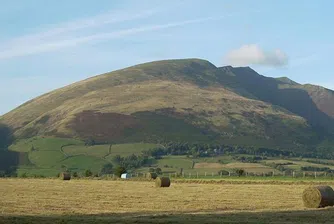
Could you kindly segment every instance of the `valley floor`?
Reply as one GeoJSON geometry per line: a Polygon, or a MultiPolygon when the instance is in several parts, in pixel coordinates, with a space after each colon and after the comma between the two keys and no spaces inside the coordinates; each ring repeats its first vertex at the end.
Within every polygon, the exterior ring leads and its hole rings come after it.
{"type": "MultiPolygon", "coordinates": [[[[302,202],[301,195],[304,189],[312,183],[306,182],[297,184],[291,183],[280,184],[264,183],[258,184],[248,183],[240,184],[228,183],[224,184],[174,183],[168,188],[154,188],[154,182],[93,180],[78,180],[64,181],[52,179],[0,179],[0,223],[79,223],[83,224],[90,223],[331,223],[334,218],[334,207],[319,209],[305,209],[302,202]]],[[[329,185],[334,186],[334,181],[329,185]]]]}

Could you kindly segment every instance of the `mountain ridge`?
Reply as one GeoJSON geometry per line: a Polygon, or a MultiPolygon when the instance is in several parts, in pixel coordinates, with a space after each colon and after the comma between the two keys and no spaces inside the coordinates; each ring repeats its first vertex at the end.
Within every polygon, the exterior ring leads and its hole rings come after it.
{"type": "Polygon", "coordinates": [[[148,62],[95,76],[52,91],[29,101],[0,117],[0,121],[12,128],[17,138],[26,138],[38,135],[57,136],[76,138],[95,138],[100,141],[111,142],[173,140],[178,140],[196,141],[200,138],[204,141],[239,142],[249,146],[253,140],[261,146],[294,147],[299,148],[304,147],[310,148],[315,147],[333,134],[334,124],[334,108],[328,105],[334,102],[333,91],[313,86],[299,84],[285,77],[273,78],[262,76],[250,67],[235,67],[229,66],[217,67],[208,61],[195,58],[190,59],[177,59],[148,62]],[[173,125],[179,126],[179,130],[175,129],[173,125]],[[188,137],[186,132],[191,133],[188,137]]]}

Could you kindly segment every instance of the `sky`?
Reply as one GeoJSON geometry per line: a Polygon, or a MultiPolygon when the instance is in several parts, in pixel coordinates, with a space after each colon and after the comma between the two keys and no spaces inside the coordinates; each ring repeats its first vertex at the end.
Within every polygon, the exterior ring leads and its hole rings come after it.
{"type": "Polygon", "coordinates": [[[156,60],[186,58],[201,58],[209,61],[218,67],[227,65],[238,66],[250,66],[260,74],[273,77],[285,76],[302,84],[310,83],[334,89],[334,79],[331,67],[334,44],[333,13],[334,1],[328,0],[317,1],[311,0],[278,1],[256,0],[212,0],[208,1],[202,0],[101,0],[97,1],[79,0],[60,0],[56,1],[34,0],[19,0],[15,1],[3,0],[0,5],[0,115],[8,112],[28,100],[50,91],[95,75],[123,68],[137,64],[156,60]]]}

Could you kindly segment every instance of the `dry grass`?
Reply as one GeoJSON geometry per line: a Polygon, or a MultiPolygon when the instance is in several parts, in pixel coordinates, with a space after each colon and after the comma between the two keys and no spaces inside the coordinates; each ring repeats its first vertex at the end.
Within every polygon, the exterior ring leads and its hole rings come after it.
{"type": "Polygon", "coordinates": [[[276,171],[278,171],[270,167],[262,165],[263,164],[252,163],[248,163],[236,162],[234,163],[230,163],[223,166],[222,168],[234,169],[237,168],[243,169],[248,172],[260,173],[265,172],[276,171]]]}
{"type": "Polygon", "coordinates": [[[194,167],[195,168],[215,168],[213,169],[217,168],[220,169],[218,168],[223,168],[224,166],[223,164],[217,163],[211,163],[204,162],[200,163],[196,163],[194,167]]]}
{"type": "MultiPolygon", "coordinates": [[[[168,108],[174,107],[177,111],[187,115],[183,108],[191,109],[194,115],[198,119],[190,119],[190,123],[196,126],[201,126],[203,123],[208,124],[215,130],[229,130],[229,125],[234,122],[238,122],[244,131],[252,129],[252,133],[258,132],[261,136],[265,134],[263,126],[250,121],[245,113],[252,114],[260,117],[267,116],[271,116],[275,117],[280,121],[283,117],[290,122],[303,125],[305,121],[301,118],[275,109],[269,104],[264,102],[246,98],[235,93],[220,85],[213,86],[209,88],[202,88],[192,83],[181,81],[162,80],[155,77],[148,76],[143,74],[133,73],[138,71],[130,70],[123,76],[116,72],[111,75],[98,77],[71,85],[44,95],[3,116],[3,122],[14,128],[20,127],[15,134],[21,134],[30,128],[38,129],[40,134],[57,130],[61,133],[72,136],[74,131],[68,126],[75,117],[75,115],[85,110],[97,110],[103,113],[112,113],[129,114],[141,111],[153,111],[157,109],[168,108]],[[44,116],[48,116],[48,120],[43,123],[37,123],[44,116]],[[210,115],[201,116],[204,110],[206,114],[210,111],[210,115]],[[136,75],[136,79],[132,81],[132,75],[136,75]],[[27,125],[21,125],[28,122],[27,125]]],[[[280,126],[285,124],[279,122],[280,126]]]]}
{"type": "Polygon", "coordinates": [[[0,179],[0,223],[18,223],[25,221],[31,223],[56,223],[60,220],[68,220],[72,223],[115,223],[119,222],[130,223],[140,220],[144,223],[170,222],[171,223],[206,222],[215,223],[234,222],[241,223],[245,221],[249,223],[314,223],[314,219],[319,223],[324,223],[334,218],[333,208],[315,210],[305,209],[301,197],[303,190],[309,185],[305,185],[239,184],[189,184],[173,183],[170,188],[155,188],[152,182],[74,180],[67,182],[56,180],[0,179]],[[147,197],[148,193],[152,197],[147,197]]]}

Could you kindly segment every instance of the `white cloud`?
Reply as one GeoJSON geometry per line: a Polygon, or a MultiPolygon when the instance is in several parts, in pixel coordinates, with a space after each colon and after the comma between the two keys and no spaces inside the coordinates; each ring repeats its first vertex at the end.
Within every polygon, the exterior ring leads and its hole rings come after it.
{"type": "Polygon", "coordinates": [[[251,44],[249,45],[244,45],[237,49],[231,51],[227,54],[225,59],[227,63],[233,66],[261,65],[266,66],[277,67],[284,66],[288,64],[288,56],[282,51],[278,49],[270,51],[265,51],[255,44],[251,44]]]}

